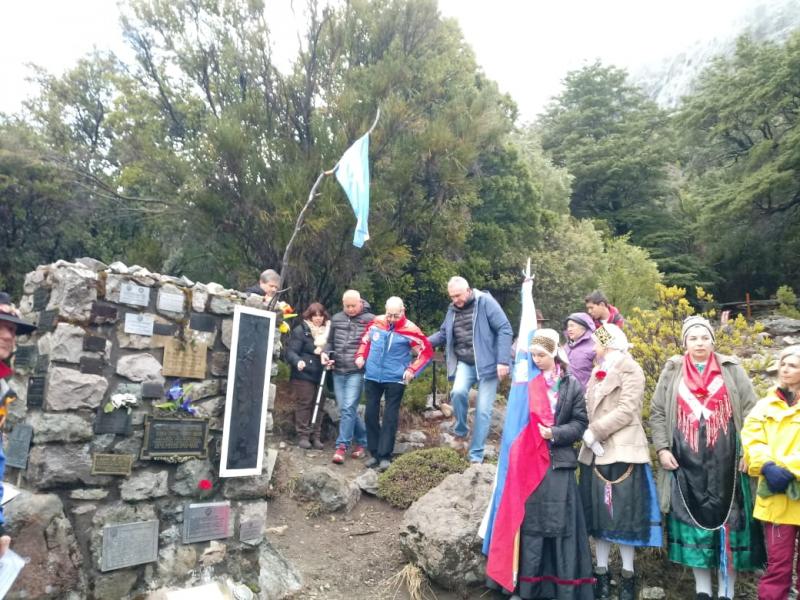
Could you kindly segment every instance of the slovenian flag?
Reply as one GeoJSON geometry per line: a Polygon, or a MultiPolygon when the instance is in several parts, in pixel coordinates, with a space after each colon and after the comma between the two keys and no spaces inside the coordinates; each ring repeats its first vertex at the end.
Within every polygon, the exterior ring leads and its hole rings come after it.
{"type": "Polygon", "coordinates": [[[537,423],[552,425],[552,413],[547,417],[536,403],[537,398],[541,399],[546,391],[542,377],[536,377],[541,373],[531,359],[528,349],[537,327],[536,312],[532,294],[533,281],[528,277],[522,286],[522,310],[511,385],[492,495],[478,533],[484,540],[482,552],[488,556],[486,574],[510,592],[515,590],[518,578],[520,531],[527,499],[544,478],[550,463],[548,444],[540,435],[537,423]]]}
{"type": "Polygon", "coordinates": [[[369,237],[368,227],[369,195],[370,180],[368,159],[369,147],[369,131],[356,141],[344,154],[334,169],[336,177],[345,192],[354,211],[357,221],[353,241],[353,245],[360,248],[369,237]]]}

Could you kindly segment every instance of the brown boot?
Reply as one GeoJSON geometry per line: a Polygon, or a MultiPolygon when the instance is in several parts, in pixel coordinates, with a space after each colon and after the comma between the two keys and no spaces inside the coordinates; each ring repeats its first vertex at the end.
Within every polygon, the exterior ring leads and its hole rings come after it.
{"type": "Polygon", "coordinates": [[[307,450],[307,449],[311,449],[312,445],[307,436],[301,436],[298,442],[298,446],[299,448],[307,450]]]}

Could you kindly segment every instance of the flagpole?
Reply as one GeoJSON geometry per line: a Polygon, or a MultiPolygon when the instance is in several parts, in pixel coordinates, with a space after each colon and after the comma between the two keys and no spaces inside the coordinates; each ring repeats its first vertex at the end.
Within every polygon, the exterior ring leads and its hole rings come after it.
{"type": "MultiPolygon", "coordinates": [[[[282,258],[280,274],[279,290],[283,290],[287,272],[288,272],[290,251],[297,235],[303,224],[305,214],[316,196],[316,192],[324,177],[334,175],[339,165],[338,161],[331,170],[323,171],[319,174],[310,191],[306,202],[299,214],[292,234],[287,244],[282,258]]],[[[376,116],[371,126],[368,130],[365,135],[371,134],[377,124],[381,114],[380,107],[378,107],[376,116]]],[[[278,294],[274,297],[277,298],[278,294]]]]}

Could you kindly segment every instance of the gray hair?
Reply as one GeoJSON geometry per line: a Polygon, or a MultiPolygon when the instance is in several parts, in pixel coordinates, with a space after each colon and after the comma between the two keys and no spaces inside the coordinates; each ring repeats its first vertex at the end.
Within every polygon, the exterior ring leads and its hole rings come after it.
{"type": "Polygon", "coordinates": [[[396,296],[392,296],[386,300],[385,305],[386,310],[389,310],[390,306],[395,308],[406,309],[401,298],[396,296]]]}
{"type": "Polygon", "coordinates": [[[469,289],[469,284],[467,280],[463,277],[459,276],[454,276],[449,279],[447,286],[448,290],[452,288],[457,289],[469,289]]]}
{"type": "Polygon", "coordinates": [[[275,270],[271,269],[267,269],[261,273],[260,278],[260,282],[264,283],[271,282],[280,282],[280,276],[275,270]]]}
{"type": "Polygon", "coordinates": [[[360,300],[361,298],[360,294],[357,290],[349,289],[344,292],[342,297],[342,301],[349,299],[360,300]]]}
{"type": "Polygon", "coordinates": [[[783,361],[783,359],[789,356],[796,356],[800,359],[800,344],[796,344],[791,346],[787,347],[780,353],[779,358],[779,363],[783,361]]]}

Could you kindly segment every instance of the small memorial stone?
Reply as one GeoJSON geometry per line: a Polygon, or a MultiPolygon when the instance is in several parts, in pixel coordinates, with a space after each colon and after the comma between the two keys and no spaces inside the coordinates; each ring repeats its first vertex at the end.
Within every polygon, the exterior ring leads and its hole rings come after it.
{"type": "Polygon", "coordinates": [[[17,424],[8,437],[8,446],[6,452],[6,465],[12,467],[26,470],[29,452],[33,434],[33,427],[26,424],[17,424]]]}
{"type": "Polygon", "coordinates": [[[49,365],[50,361],[49,359],[49,355],[43,354],[38,357],[35,368],[34,373],[37,375],[46,375],[49,369],[49,365]]]}
{"type": "Polygon", "coordinates": [[[90,319],[92,323],[98,324],[114,322],[118,319],[119,314],[118,307],[108,304],[95,302],[92,306],[90,319]]]}
{"type": "Polygon", "coordinates": [[[184,309],[185,296],[182,294],[167,293],[167,292],[162,291],[158,294],[157,303],[157,308],[162,311],[178,313],[182,313],[184,309]]]}
{"type": "Polygon", "coordinates": [[[131,416],[126,409],[116,409],[106,413],[102,404],[98,408],[97,415],[94,424],[94,430],[95,434],[108,434],[131,435],[132,429],[131,416]]]}
{"type": "Polygon", "coordinates": [[[54,331],[57,322],[58,314],[58,310],[52,310],[48,311],[44,311],[40,312],[37,326],[39,332],[47,332],[54,331]]]}
{"type": "Polygon", "coordinates": [[[145,307],[149,305],[150,292],[150,288],[138,285],[132,282],[125,282],[121,284],[120,291],[120,303],[145,307]]]}
{"type": "Polygon", "coordinates": [[[153,330],[153,335],[169,336],[173,335],[178,331],[178,326],[174,324],[154,323],[153,330]]]}
{"type": "Polygon", "coordinates": [[[196,313],[192,313],[189,324],[189,328],[197,331],[212,332],[216,330],[216,319],[211,315],[196,313]]]}
{"type": "Polygon", "coordinates": [[[45,309],[49,301],[51,290],[48,288],[43,287],[39,287],[34,290],[33,296],[33,305],[32,309],[37,312],[41,311],[45,309]]]}
{"type": "Polygon", "coordinates": [[[154,316],[138,313],[129,313],[125,315],[124,330],[125,333],[147,336],[152,336],[154,332],[154,316]]]}
{"type": "Polygon", "coordinates": [[[147,399],[162,398],[164,394],[164,387],[161,383],[147,382],[143,382],[141,390],[141,397],[147,399]]]}
{"type": "Polygon", "coordinates": [[[158,534],[159,524],[157,520],[132,523],[106,525],[103,529],[103,535],[101,557],[101,571],[108,571],[156,561],[158,556],[158,534]]]}
{"type": "Polygon", "coordinates": [[[103,373],[104,366],[105,364],[103,359],[89,356],[83,356],[80,358],[79,369],[82,373],[95,374],[99,375],[103,373]]]}
{"type": "Polygon", "coordinates": [[[34,376],[29,378],[27,392],[27,405],[29,408],[34,407],[42,407],[44,402],[46,383],[46,376],[34,376]]]}
{"type": "Polygon", "coordinates": [[[185,544],[220,539],[230,537],[230,502],[218,502],[195,504],[190,504],[185,507],[183,518],[183,531],[182,542],[185,544]]]}
{"type": "Polygon", "coordinates": [[[96,336],[90,336],[88,335],[83,338],[83,350],[90,352],[104,352],[106,348],[106,339],[102,337],[96,336]]]}

